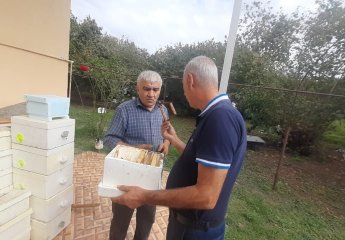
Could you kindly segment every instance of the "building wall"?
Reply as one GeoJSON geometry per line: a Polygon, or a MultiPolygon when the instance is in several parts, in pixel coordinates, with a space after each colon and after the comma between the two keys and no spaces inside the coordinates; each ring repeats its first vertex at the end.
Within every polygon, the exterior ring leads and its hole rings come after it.
{"type": "Polygon", "coordinates": [[[16,104],[24,101],[24,94],[41,94],[50,95],[67,96],[69,61],[68,63],[69,45],[70,15],[70,0],[36,0],[32,1],[14,0],[1,1],[0,13],[0,108],[16,104]]]}

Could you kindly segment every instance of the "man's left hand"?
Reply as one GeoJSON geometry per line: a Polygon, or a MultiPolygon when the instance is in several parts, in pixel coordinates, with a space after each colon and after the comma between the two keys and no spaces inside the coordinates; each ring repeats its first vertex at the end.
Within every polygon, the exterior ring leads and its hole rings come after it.
{"type": "Polygon", "coordinates": [[[112,202],[127,206],[128,207],[134,209],[144,205],[144,194],[147,190],[144,189],[139,187],[133,186],[126,186],[122,185],[117,187],[119,190],[124,192],[124,194],[118,197],[112,198],[111,199],[112,202]]]}

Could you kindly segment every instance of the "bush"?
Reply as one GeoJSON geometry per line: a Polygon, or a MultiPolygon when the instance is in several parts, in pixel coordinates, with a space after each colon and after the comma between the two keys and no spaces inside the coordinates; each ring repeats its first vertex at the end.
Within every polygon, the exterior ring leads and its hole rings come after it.
{"type": "Polygon", "coordinates": [[[315,133],[312,129],[308,130],[309,129],[295,129],[290,132],[290,133],[287,145],[289,149],[297,152],[301,155],[305,156],[309,156],[313,150],[314,144],[316,138],[315,133]]]}
{"type": "Polygon", "coordinates": [[[345,148],[345,120],[337,120],[333,122],[329,125],[329,126],[325,133],[323,135],[324,138],[327,142],[335,144],[340,147],[343,148],[345,148]]]}

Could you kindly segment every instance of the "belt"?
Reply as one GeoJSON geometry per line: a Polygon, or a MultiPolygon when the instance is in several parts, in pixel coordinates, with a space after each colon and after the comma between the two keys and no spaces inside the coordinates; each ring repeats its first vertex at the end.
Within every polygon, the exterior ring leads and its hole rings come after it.
{"type": "Polygon", "coordinates": [[[184,225],[190,228],[194,229],[207,231],[209,228],[213,228],[218,226],[225,222],[223,220],[219,221],[204,221],[202,220],[194,221],[173,210],[170,210],[171,215],[175,220],[184,225]]]}

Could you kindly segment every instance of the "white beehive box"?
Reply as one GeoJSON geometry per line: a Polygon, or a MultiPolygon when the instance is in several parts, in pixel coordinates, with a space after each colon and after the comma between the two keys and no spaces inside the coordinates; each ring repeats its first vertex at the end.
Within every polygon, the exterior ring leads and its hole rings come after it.
{"type": "Polygon", "coordinates": [[[12,151],[10,150],[3,150],[5,151],[0,151],[0,172],[4,170],[11,169],[12,167],[12,151]]]}
{"type": "Polygon", "coordinates": [[[11,119],[12,127],[11,126],[12,135],[11,133],[12,143],[15,143],[37,148],[44,149],[52,149],[69,143],[74,142],[75,126],[75,119],[57,119],[52,121],[48,121],[33,119],[26,116],[13,116],[11,119]]]}
{"type": "Polygon", "coordinates": [[[0,226],[1,226],[13,219],[17,216],[29,209],[29,198],[31,194],[29,191],[21,190],[13,190],[8,193],[0,197],[0,226]]]}
{"type": "Polygon", "coordinates": [[[11,149],[11,129],[8,127],[0,127],[0,151],[8,150],[11,149]]]}
{"type": "Polygon", "coordinates": [[[26,111],[28,115],[32,118],[40,118],[50,120],[54,118],[58,118],[63,117],[68,118],[69,112],[70,99],[66,97],[57,96],[51,95],[25,95],[26,103],[26,111]]]}
{"type": "Polygon", "coordinates": [[[7,169],[0,171],[0,191],[4,193],[7,193],[7,189],[11,186],[13,181],[12,180],[12,168],[8,169],[7,169]]]}
{"type": "Polygon", "coordinates": [[[28,209],[23,213],[17,216],[16,217],[5,224],[0,226],[0,233],[1,239],[7,240],[30,240],[27,236],[27,232],[30,232],[30,216],[32,212],[32,209],[28,209]]]}
{"type": "Polygon", "coordinates": [[[73,183],[73,165],[71,164],[59,170],[48,176],[34,173],[27,171],[13,168],[13,184],[15,189],[27,189],[31,191],[32,195],[44,199],[48,199],[61,192],[73,183]]]}
{"type": "Polygon", "coordinates": [[[46,223],[32,219],[31,224],[31,240],[50,240],[52,239],[66,227],[70,224],[71,220],[71,207],[69,207],[63,212],[55,218],[48,223],[46,223]]]}
{"type": "Polygon", "coordinates": [[[32,218],[39,221],[45,222],[49,222],[55,218],[63,212],[72,205],[73,199],[73,185],[72,185],[60,193],[48,199],[43,199],[33,196],[30,197],[30,206],[33,210],[32,218]]]}
{"type": "MultiPolygon", "coordinates": [[[[161,188],[161,182],[163,166],[163,156],[159,159],[158,166],[153,166],[135,162],[119,158],[114,157],[117,150],[119,146],[117,146],[105,157],[104,166],[103,176],[102,181],[98,184],[98,195],[106,197],[115,197],[120,195],[124,192],[122,192],[115,187],[118,185],[123,185],[138,186],[146,189],[153,190],[157,190],[161,188]]],[[[128,147],[128,151],[131,152],[131,147],[128,147]]]]}
{"type": "Polygon", "coordinates": [[[10,150],[3,150],[5,151],[0,151],[0,196],[1,196],[9,192],[12,188],[12,151],[10,150]]]}
{"type": "Polygon", "coordinates": [[[12,184],[8,186],[0,189],[0,197],[6,194],[12,190],[13,189],[13,185],[12,184]]]}
{"type": "Polygon", "coordinates": [[[13,161],[13,167],[28,171],[45,175],[49,175],[58,170],[64,167],[73,163],[74,157],[74,143],[70,143],[50,150],[46,150],[13,143],[12,145],[13,161]]]}
{"type": "Polygon", "coordinates": [[[18,235],[12,240],[30,240],[31,226],[31,225],[27,228],[20,231],[22,232],[18,233],[18,235]]]}

